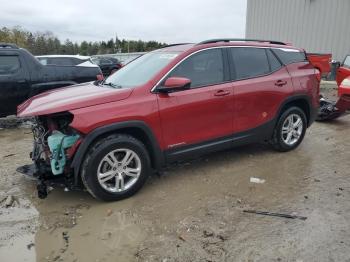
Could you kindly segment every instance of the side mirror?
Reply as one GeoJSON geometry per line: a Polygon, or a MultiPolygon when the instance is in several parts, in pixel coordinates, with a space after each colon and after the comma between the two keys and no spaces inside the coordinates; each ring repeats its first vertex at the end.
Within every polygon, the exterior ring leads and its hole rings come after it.
{"type": "Polygon", "coordinates": [[[163,85],[157,88],[157,91],[163,93],[169,93],[173,92],[178,91],[189,89],[191,84],[191,80],[187,78],[181,77],[171,77],[167,79],[163,85]]]}

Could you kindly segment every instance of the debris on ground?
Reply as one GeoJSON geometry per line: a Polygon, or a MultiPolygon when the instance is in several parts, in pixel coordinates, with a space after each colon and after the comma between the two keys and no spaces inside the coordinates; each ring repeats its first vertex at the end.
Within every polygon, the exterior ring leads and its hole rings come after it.
{"type": "Polygon", "coordinates": [[[62,236],[64,241],[64,246],[62,249],[61,247],[61,251],[60,249],[61,253],[65,253],[67,250],[69,246],[69,236],[67,231],[63,231],[65,232],[62,232],[62,236]]]}
{"type": "Polygon", "coordinates": [[[204,237],[210,237],[214,236],[214,232],[213,232],[210,230],[204,230],[203,233],[204,237]]]}
{"type": "Polygon", "coordinates": [[[108,209],[107,212],[107,216],[109,216],[114,212],[110,209],[108,209]]]}
{"type": "Polygon", "coordinates": [[[265,179],[262,179],[254,177],[250,177],[250,182],[253,183],[261,184],[265,183],[265,179]]]}
{"type": "Polygon", "coordinates": [[[29,250],[34,246],[36,245],[33,243],[31,243],[27,245],[27,249],[29,250]]]}
{"type": "Polygon", "coordinates": [[[7,158],[13,156],[17,155],[16,154],[12,154],[14,153],[6,155],[2,158],[7,158]]]}
{"type": "Polygon", "coordinates": [[[13,195],[9,195],[5,197],[0,201],[1,207],[3,207],[8,208],[16,206],[16,204],[19,204],[19,202],[13,195]]]}
{"type": "Polygon", "coordinates": [[[243,210],[243,212],[248,213],[256,214],[261,215],[272,216],[285,218],[294,219],[306,220],[308,218],[306,217],[295,215],[279,213],[276,213],[264,211],[250,210],[243,210]]]}
{"type": "Polygon", "coordinates": [[[187,240],[181,235],[179,235],[178,238],[183,241],[185,242],[187,240]]]}

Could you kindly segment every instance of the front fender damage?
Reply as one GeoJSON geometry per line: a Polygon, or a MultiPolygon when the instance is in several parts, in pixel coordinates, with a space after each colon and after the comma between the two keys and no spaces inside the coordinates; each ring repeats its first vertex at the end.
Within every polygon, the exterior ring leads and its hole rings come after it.
{"type": "Polygon", "coordinates": [[[29,154],[34,164],[22,166],[17,168],[17,171],[24,174],[32,179],[34,179],[38,181],[37,188],[39,198],[45,198],[48,193],[48,187],[55,187],[59,186],[69,190],[70,189],[77,189],[74,183],[74,177],[70,165],[72,159],[82,139],[82,135],[78,132],[69,126],[73,119],[73,115],[67,112],[52,115],[36,117],[32,125],[32,131],[34,139],[33,148],[32,152],[29,154]]]}

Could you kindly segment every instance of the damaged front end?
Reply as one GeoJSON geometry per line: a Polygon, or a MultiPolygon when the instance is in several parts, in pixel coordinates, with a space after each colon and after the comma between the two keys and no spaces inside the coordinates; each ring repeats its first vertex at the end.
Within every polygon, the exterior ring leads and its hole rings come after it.
{"type": "Polygon", "coordinates": [[[333,102],[329,100],[327,100],[323,97],[321,95],[320,100],[320,106],[317,119],[319,121],[327,121],[332,120],[349,113],[350,107],[350,78],[345,78],[341,83],[338,88],[338,96],[339,98],[337,102],[333,102]]]}
{"type": "Polygon", "coordinates": [[[341,95],[337,102],[330,101],[321,96],[320,101],[320,105],[318,114],[317,121],[326,121],[333,120],[339,117],[349,113],[350,107],[350,95],[348,94],[345,94],[341,95]]]}
{"type": "Polygon", "coordinates": [[[33,164],[20,167],[16,170],[39,181],[37,187],[39,198],[46,198],[48,191],[48,186],[62,186],[68,189],[75,189],[73,172],[70,166],[73,156],[81,141],[81,137],[79,133],[68,125],[73,121],[73,115],[70,113],[60,113],[47,116],[42,116],[36,117],[33,123],[32,128],[34,139],[33,150],[30,154],[33,164]]]}

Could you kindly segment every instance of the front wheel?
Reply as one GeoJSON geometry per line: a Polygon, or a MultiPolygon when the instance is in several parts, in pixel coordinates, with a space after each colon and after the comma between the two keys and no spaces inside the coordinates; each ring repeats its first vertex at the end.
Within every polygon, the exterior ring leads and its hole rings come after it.
{"type": "Polygon", "coordinates": [[[299,146],[303,139],[304,138],[307,126],[307,120],[304,112],[298,107],[290,107],[284,112],[279,119],[274,131],[273,137],[271,141],[272,146],[278,151],[282,152],[286,152],[294,149],[299,146]]]}
{"type": "Polygon", "coordinates": [[[144,184],[149,174],[150,166],[150,162],[148,153],[144,145],[138,140],[131,136],[119,134],[121,135],[112,135],[97,142],[90,150],[84,161],[82,169],[82,180],[87,190],[96,198],[107,201],[111,201],[120,200],[131,196],[137,192],[144,184]]]}

